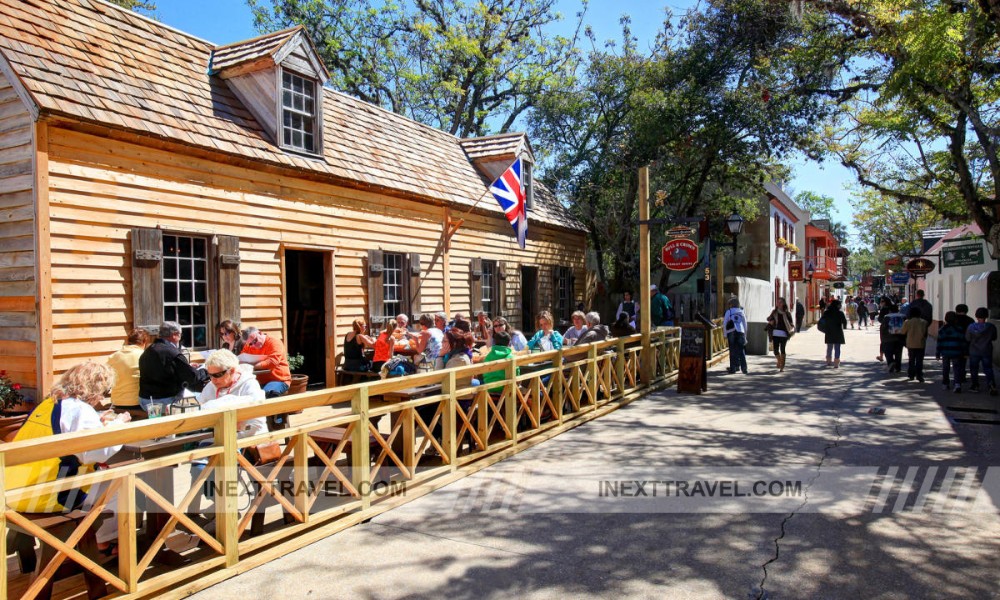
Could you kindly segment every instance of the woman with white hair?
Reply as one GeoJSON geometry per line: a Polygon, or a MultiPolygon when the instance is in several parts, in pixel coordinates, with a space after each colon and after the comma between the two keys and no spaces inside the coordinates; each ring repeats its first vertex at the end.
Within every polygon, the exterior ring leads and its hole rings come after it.
{"type": "MultiPolygon", "coordinates": [[[[233,403],[265,400],[265,394],[253,373],[253,366],[240,362],[232,352],[223,349],[213,352],[205,362],[204,367],[209,377],[209,382],[198,396],[202,409],[221,408],[233,403]]],[[[237,423],[238,437],[247,437],[268,431],[264,416],[237,423]]]]}
{"type": "Polygon", "coordinates": [[[595,311],[585,314],[586,326],[585,332],[578,341],[577,344],[587,344],[604,340],[608,338],[610,334],[608,326],[601,324],[600,314],[595,311]]]}

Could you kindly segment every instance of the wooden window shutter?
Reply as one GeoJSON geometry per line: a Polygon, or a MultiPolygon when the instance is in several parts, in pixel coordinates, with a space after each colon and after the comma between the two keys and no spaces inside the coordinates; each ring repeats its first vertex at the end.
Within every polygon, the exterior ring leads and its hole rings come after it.
{"type": "Polygon", "coordinates": [[[132,253],[131,259],[132,273],[132,295],[133,327],[156,331],[163,319],[162,247],[163,241],[161,229],[135,228],[131,230],[132,253]]]}
{"type": "Polygon", "coordinates": [[[414,321],[418,319],[421,311],[420,298],[422,292],[421,279],[421,261],[419,253],[409,253],[409,305],[411,314],[414,321]]]}
{"type": "MultiPolygon", "coordinates": [[[[549,307],[553,314],[553,318],[558,320],[565,318],[560,309],[563,308],[558,305],[559,301],[559,289],[558,285],[559,281],[559,266],[552,266],[550,274],[551,279],[550,280],[549,307]]],[[[553,324],[558,326],[558,322],[553,324]]]]}
{"type": "Polygon", "coordinates": [[[219,235],[217,239],[217,251],[218,283],[217,287],[218,301],[218,314],[217,323],[230,318],[236,323],[240,323],[241,298],[240,293],[240,263],[239,238],[235,236],[219,235]]]}
{"type": "Polygon", "coordinates": [[[473,258],[470,262],[470,317],[474,316],[476,312],[482,309],[482,290],[481,286],[482,266],[482,258],[473,258]]]}
{"type": "Polygon", "coordinates": [[[500,260],[497,264],[497,271],[495,281],[495,288],[496,292],[494,297],[497,298],[497,303],[496,316],[506,316],[507,306],[507,280],[506,263],[500,260]]]}
{"type": "Polygon", "coordinates": [[[575,271],[571,268],[566,267],[565,270],[568,289],[567,316],[566,316],[567,320],[570,320],[571,315],[574,310],[576,305],[575,286],[575,271]]]}
{"type": "Polygon", "coordinates": [[[367,276],[368,290],[368,307],[370,322],[377,323],[381,323],[384,310],[383,305],[384,294],[383,283],[383,272],[384,266],[382,250],[368,250],[367,276]]]}

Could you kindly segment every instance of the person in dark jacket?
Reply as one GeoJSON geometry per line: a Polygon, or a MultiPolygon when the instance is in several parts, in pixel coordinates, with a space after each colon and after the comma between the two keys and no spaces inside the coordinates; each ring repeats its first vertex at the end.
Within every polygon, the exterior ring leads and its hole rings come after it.
{"type": "Polygon", "coordinates": [[[587,324],[587,330],[577,341],[576,345],[586,344],[606,340],[610,333],[608,327],[601,324],[599,312],[590,312],[585,315],[585,319],[587,324]]]}
{"type": "Polygon", "coordinates": [[[979,390],[978,371],[981,364],[985,376],[990,396],[997,396],[997,389],[995,384],[994,373],[992,366],[993,344],[998,338],[997,329],[993,324],[986,321],[990,314],[986,307],[980,307],[975,312],[976,322],[969,326],[965,334],[969,352],[969,368],[971,373],[972,383],[970,390],[975,392],[979,390]]]}
{"type": "Polygon", "coordinates": [[[845,342],[844,330],[847,326],[847,318],[841,310],[841,301],[832,299],[821,317],[822,329],[826,346],[826,364],[835,368],[840,368],[841,347],[845,342]]]}
{"type": "Polygon", "coordinates": [[[957,326],[957,314],[953,311],[948,311],[945,316],[944,325],[938,330],[937,347],[942,359],[942,382],[945,390],[950,388],[949,376],[953,371],[954,385],[953,392],[961,393],[961,379],[960,368],[964,368],[963,359],[966,343],[964,334],[957,326]]]}
{"type": "Polygon", "coordinates": [[[160,326],[157,339],[145,349],[139,360],[139,403],[147,411],[150,404],[155,403],[169,405],[182,396],[184,388],[194,391],[201,391],[208,377],[205,371],[192,367],[180,349],[181,331],[179,324],[171,321],[165,321],[160,326]]]}
{"type": "Polygon", "coordinates": [[[916,298],[911,302],[909,304],[906,312],[908,317],[919,316],[928,322],[933,321],[933,308],[931,303],[925,299],[925,295],[924,290],[917,290],[915,296],[916,298]],[[919,315],[914,312],[919,311],[919,315]]]}
{"type": "MultiPolygon", "coordinates": [[[[962,335],[964,339],[969,326],[975,323],[975,320],[969,316],[969,307],[965,304],[959,304],[954,308],[957,315],[956,322],[956,327],[962,335]]],[[[959,372],[960,376],[957,380],[960,384],[964,385],[967,380],[967,369],[969,360],[969,350],[967,342],[964,347],[964,353],[960,360],[959,372]]]]}
{"type": "Polygon", "coordinates": [[[898,307],[887,297],[883,296],[880,303],[881,307],[878,314],[880,341],[880,352],[885,358],[889,373],[900,372],[901,368],[902,351],[905,341],[905,337],[890,332],[889,314],[898,314],[898,307]]]}
{"type": "Polygon", "coordinates": [[[805,308],[801,300],[796,300],[795,313],[795,321],[796,333],[801,332],[803,322],[805,314],[805,308]]]}
{"type": "Polygon", "coordinates": [[[654,284],[650,286],[651,297],[650,301],[651,321],[652,327],[665,326],[672,326],[674,322],[673,319],[673,311],[671,303],[669,299],[666,295],[659,291],[657,285],[654,284]]]}

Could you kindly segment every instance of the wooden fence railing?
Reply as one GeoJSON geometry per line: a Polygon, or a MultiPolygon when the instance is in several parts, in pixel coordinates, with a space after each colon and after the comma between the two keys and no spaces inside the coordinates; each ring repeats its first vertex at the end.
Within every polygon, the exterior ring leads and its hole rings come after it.
{"type": "MultiPolygon", "coordinates": [[[[184,596],[402,504],[670,383],[678,369],[679,328],[654,331],[651,342],[656,375],[648,387],[640,384],[641,335],[519,357],[504,361],[318,391],[229,409],[188,413],[89,431],[0,445],[0,499],[6,508],[0,519],[0,540],[11,527],[36,537],[57,550],[54,561],[40,567],[40,576],[11,587],[11,597],[35,598],[64,561],[74,562],[106,582],[110,592],[136,596],[184,596]],[[118,560],[103,563],[81,552],[78,544],[98,514],[93,510],[67,539],[60,539],[11,507],[24,498],[101,484],[97,506],[117,502],[118,560]],[[17,488],[3,487],[3,468],[114,445],[205,431],[214,433],[209,445],[188,445],[162,457],[130,462],[79,476],[17,488]],[[249,438],[237,439],[237,421],[322,407],[303,413],[299,425],[249,438]],[[165,546],[178,527],[198,537],[201,544],[185,553],[183,565],[165,566],[165,546]],[[281,443],[281,457],[265,466],[253,465],[240,450],[270,441],[281,443]],[[197,516],[206,481],[214,490],[214,528],[197,516]],[[145,507],[147,528],[151,514],[159,510],[163,527],[141,537],[137,529],[145,507]],[[428,395],[391,403],[384,398],[418,386],[427,386],[428,395]],[[255,514],[274,508],[263,534],[250,535],[255,514]],[[502,369],[504,376],[500,382],[472,387],[469,379],[502,369]],[[188,477],[186,468],[196,459],[209,463],[199,475],[188,477]],[[150,484],[165,477],[176,491],[150,484]],[[377,426],[386,415],[390,423],[377,426]]],[[[712,333],[713,355],[725,352],[725,339],[712,333]]],[[[9,594],[6,568],[0,572],[0,599],[9,594]]]]}

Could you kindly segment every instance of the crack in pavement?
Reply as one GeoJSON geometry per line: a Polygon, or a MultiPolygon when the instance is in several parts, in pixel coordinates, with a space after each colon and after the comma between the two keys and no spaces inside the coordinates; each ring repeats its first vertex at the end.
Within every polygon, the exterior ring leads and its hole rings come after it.
{"type": "MultiPolygon", "coordinates": [[[[757,589],[750,592],[748,596],[754,600],[768,600],[769,596],[765,587],[768,576],[767,567],[780,559],[780,543],[786,534],[785,525],[809,503],[809,490],[822,473],[822,468],[832,449],[838,447],[842,434],[840,428],[841,415],[840,411],[836,409],[834,422],[835,436],[833,442],[827,444],[824,448],[823,455],[817,465],[815,476],[810,479],[804,489],[804,498],[802,503],[782,520],[780,524],[780,535],[774,539],[775,552],[773,557],[761,566],[763,573],[762,578],[757,589]]],[[[853,385],[846,389],[837,402],[838,405],[843,401],[853,392],[853,385]]]]}

